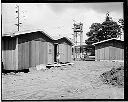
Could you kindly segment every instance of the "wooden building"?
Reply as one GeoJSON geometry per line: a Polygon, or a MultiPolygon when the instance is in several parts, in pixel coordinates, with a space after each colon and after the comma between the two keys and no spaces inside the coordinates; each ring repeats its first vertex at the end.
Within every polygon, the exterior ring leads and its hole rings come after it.
{"type": "Polygon", "coordinates": [[[112,39],[110,39],[95,43],[92,45],[95,45],[95,59],[96,61],[105,60],[124,60],[124,41],[118,40],[114,38],[112,39]]]}
{"type": "Polygon", "coordinates": [[[54,62],[54,39],[49,36],[49,35],[42,31],[28,31],[24,32],[19,32],[9,35],[11,34],[7,34],[2,36],[2,60],[4,67],[5,70],[19,70],[26,69],[37,66],[38,65],[42,64],[46,65],[49,64],[53,64],[54,62]]]}
{"type": "Polygon", "coordinates": [[[57,48],[57,54],[59,51],[60,57],[60,63],[65,63],[73,61],[72,60],[72,46],[73,44],[71,40],[66,37],[61,37],[63,38],[58,38],[60,39],[56,40],[57,45],[55,45],[56,47],[54,48],[57,48]]]}

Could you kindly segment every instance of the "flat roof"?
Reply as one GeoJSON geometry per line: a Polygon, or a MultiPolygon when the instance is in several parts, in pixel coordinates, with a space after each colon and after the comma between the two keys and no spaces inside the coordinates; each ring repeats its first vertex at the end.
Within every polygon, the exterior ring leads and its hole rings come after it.
{"type": "Polygon", "coordinates": [[[92,44],[92,45],[96,45],[101,43],[113,40],[115,40],[123,42],[124,41],[116,38],[111,38],[113,39],[109,39],[98,42],[92,44]]]}

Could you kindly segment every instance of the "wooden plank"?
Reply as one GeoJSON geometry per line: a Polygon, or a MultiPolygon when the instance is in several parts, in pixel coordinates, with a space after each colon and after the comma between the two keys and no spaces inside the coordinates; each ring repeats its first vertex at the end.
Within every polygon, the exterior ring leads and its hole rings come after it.
{"type": "Polygon", "coordinates": [[[109,53],[110,60],[115,60],[115,48],[111,46],[109,46],[110,51],[109,49],[110,52],[109,53]]]}
{"type": "Polygon", "coordinates": [[[105,48],[102,48],[102,53],[103,51],[102,56],[102,60],[105,60],[105,48]]]}
{"type": "Polygon", "coordinates": [[[52,59],[53,61],[52,55],[53,53],[52,44],[48,42],[48,64],[52,64],[52,59]]]}
{"type": "Polygon", "coordinates": [[[44,53],[44,49],[43,51],[44,47],[43,49],[44,46],[44,43],[42,42],[40,42],[40,64],[44,64],[44,58],[43,60],[44,53]]]}
{"type": "Polygon", "coordinates": [[[54,44],[52,44],[52,64],[54,64],[54,44]]]}
{"type": "Polygon", "coordinates": [[[100,55],[100,60],[102,60],[102,53],[103,53],[101,48],[99,49],[100,55]]]}
{"type": "Polygon", "coordinates": [[[12,56],[11,49],[12,47],[11,40],[9,40],[8,43],[9,48],[8,53],[8,62],[9,64],[8,69],[13,70],[12,65],[12,56]]]}
{"type": "Polygon", "coordinates": [[[67,62],[69,62],[69,55],[70,57],[69,49],[69,45],[67,43],[67,62]]]}
{"type": "Polygon", "coordinates": [[[36,65],[36,41],[34,40],[33,44],[33,48],[34,52],[33,55],[34,53],[33,60],[34,58],[33,62],[34,68],[36,65]]]}
{"type": "Polygon", "coordinates": [[[5,53],[4,55],[5,51],[5,44],[3,38],[2,41],[2,61],[4,65],[5,63],[5,53]]]}
{"type": "Polygon", "coordinates": [[[65,43],[63,46],[64,51],[63,49],[64,57],[63,55],[64,59],[64,64],[67,60],[67,47],[65,43]]]}
{"type": "Polygon", "coordinates": [[[8,54],[8,69],[13,70],[12,67],[12,58],[11,49],[12,45],[11,47],[11,42],[12,41],[8,40],[8,47],[9,45],[8,54]]]}
{"type": "Polygon", "coordinates": [[[25,64],[24,68],[27,69],[29,66],[29,58],[28,54],[29,56],[28,48],[29,48],[27,40],[26,40],[24,44],[24,59],[25,63],[23,64],[25,64]]]}
{"type": "MultiPolygon", "coordinates": [[[[22,43],[19,43],[18,45],[18,66],[20,70],[22,67],[22,43]]],[[[19,42],[21,41],[19,38],[19,42]]],[[[15,49],[15,51],[16,51],[16,50],[15,49]]]]}
{"type": "Polygon", "coordinates": [[[123,56],[122,49],[119,49],[119,60],[123,60],[123,57],[122,54],[123,56]]]}
{"type": "Polygon", "coordinates": [[[42,64],[46,64],[46,58],[47,50],[46,52],[47,49],[46,42],[41,42],[41,47],[42,45],[41,50],[42,59],[41,57],[42,61],[42,64]]]}
{"type": "Polygon", "coordinates": [[[115,60],[120,60],[120,48],[115,48],[115,60]]]}
{"type": "Polygon", "coordinates": [[[29,41],[29,67],[32,67],[32,43],[33,42],[29,41]]]}
{"type": "Polygon", "coordinates": [[[26,44],[26,50],[27,54],[26,52],[27,59],[26,57],[27,61],[27,68],[29,68],[29,41],[27,41],[26,44]]]}
{"type": "Polygon", "coordinates": [[[11,42],[11,58],[12,60],[11,61],[12,69],[15,70],[13,63],[14,63],[13,58],[14,60],[13,55],[13,40],[12,38],[10,44],[11,42]]]}
{"type": "Polygon", "coordinates": [[[8,70],[8,63],[9,65],[8,60],[8,46],[9,48],[8,44],[8,40],[9,39],[5,40],[5,69],[8,70]]]}
{"type": "Polygon", "coordinates": [[[16,37],[16,46],[15,53],[16,65],[16,70],[18,70],[18,50],[19,52],[18,47],[18,37],[16,37]]]}
{"type": "Polygon", "coordinates": [[[9,39],[9,51],[8,49],[9,57],[8,55],[9,61],[9,66],[10,68],[8,69],[14,70],[13,67],[12,62],[13,64],[12,59],[13,59],[12,56],[13,58],[12,53],[12,39],[9,39]]]}
{"type": "MultiPolygon", "coordinates": [[[[98,52],[97,49],[95,49],[95,60],[97,61],[98,59],[97,59],[98,57],[97,56],[98,56],[98,52]]],[[[95,47],[96,48],[96,47],[95,47]]]]}
{"type": "Polygon", "coordinates": [[[65,50],[66,54],[66,62],[68,62],[68,44],[64,44],[67,46],[65,46],[66,48],[66,52],[65,50]]]}
{"type": "Polygon", "coordinates": [[[36,63],[35,57],[36,59],[36,54],[35,50],[36,52],[35,47],[35,43],[34,39],[31,43],[31,53],[32,51],[31,56],[31,66],[34,67],[36,66],[36,64],[35,61],[36,63]]]}
{"type": "MultiPolygon", "coordinates": [[[[16,54],[15,56],[16,52],[15,54],[16,46],[16,39],[13,39],[13,50],[14,48],[13,53],[13,64],[15,71],[16,69],[16,54]]],[[[18,58],[18,55],[17,56],[18,58]]]]}
{"type": "Polygon", "coordinates": [[[39,41],[36,41],[36,65],[39,65],[39,41]]]}
{"type": "Polygon", "coordinates": [[[42,46],[41,45],[41,41],[39,41],[39,64],[42,64],[42,52],[41,48],[42,46]]]}
{"type": "Polygon", "coordinates": [[[44,54],[45,64],[48,64],[48,42],[45,42],[45,46],[44,49],[45,53],[44,54]],[[46,47],[46,51],[45,49],[46,47]]]}
{"type": "MultiPolygon", "coordinates": [[[[24,49],[25,51],[24,44],[23,42],[21,45],[22,46],[21,49],[22,53],[21,51],[22,57],[22,67],[20,68],[24,69],[25,65],[25,58],[24,51],[25,53],[24,49]]],[[[23,40],[23,39],[22,38],[22,40],[23,40]]]]}
{"type": "Polygon", "coordinates": [[[52,55],[53,53],[52,57],[53,55],[53,59],[52,62],[53,60],[52,64],[54,64],[55,54],[54,56],[55,52],[55,48],[53,43],[52,45],[53,49],[52,47],[52,55]]]}
{"type": "Polygon", "coordinates": [[[70,62],[70,54],[69,49],[69,45],[67,45],[67,62],[70,62]]]}
{"type": "Polygon", "coordinates": [[[71,62],[72,55],[71,52],[72,50],[70,44],[69,47],[69,62],[71,62]]]}
{"type": "Polygon", "coordinates": [[[62,50],[63,56],[62,54],[63,58],[62,56],[63,62],[64,64],[66,61],[66,52],[65,54],[66,50],[65,44],[62,44],[62,50]]]}
{"type": "Polygon", "coordinates": [[[111,52],[112,48],[113,47],[109,46],[109,60],[112,60],[111,55],[112,57],[112,50],[111,52]]]}
{"type": "Polygon", "coordinates": [[[5,48],[4,53],[4,67],[6,70],[6,57],[7,45],[7,41],[5,39],[4,44],[5,47],[3,48],[5,48]]]}
{"type": "Polygon", "coordinates": [[[116,48],[114,47],[112,47],[112,54],[113,60],[116,60],[116,55],[115,54],[116,48]]]}
{"type": "Polygon", "coordinates": [[[98,48],[97,52],[98,50],[98,61],[100,61],[100,49],[98,48]]]}
{"type": "Polygon", "coordinates": [[[109,60],[109,47],[106,47],[105,50],[105,60],[109,60]]]}
{"type": "Polygon", "coordinates": [[[63,46],[63,44],[59,44],[58,46],[59,48],[60,58],[60,62],[62,62],[63,64],[64,60],[64,54],[63,49],[64,51],[63,46]]]}
{"type": "Polygon", "coordinates": [[[50,63],[51,61],[51,54],[49,54],[50,50],[49,52],[49,42],[47,42],[47,55],[46,53],[47,57],[46,55],[47,63],[48,64],[52,64],[50,63]]]}
{"type": "Polygon", "coordinates": [[[121,49],[122,53],[122,56],[121,60],[124,60],[124,49],[121,49]]]}
{"type": "MultiPolygon", "coordinates": [[[[23,51],[24,57],[24,68],[22,69],[26,69],[26,64],[27,66],[26,60],[27,62],[26,55],[26,42],[23,43],[24,47],[24,53],[23,51]]],[[[25,40],[25,39],[24,38],[24,40],[25,40]]]]}

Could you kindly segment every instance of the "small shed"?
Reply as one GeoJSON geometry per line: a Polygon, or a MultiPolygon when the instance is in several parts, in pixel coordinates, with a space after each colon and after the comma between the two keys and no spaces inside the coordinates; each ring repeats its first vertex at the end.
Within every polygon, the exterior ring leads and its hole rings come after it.
{"type": "Polygon", "coordinates": [[[124,60],[124,41],[122,41],[118,39],[113,38],[111,39],[106,40],[92,44],[95,45],[95,59],[96,61],[105,60],[124,60]]]}
{"type": "Polygon", "coordinates": [[[17,32],[13,34],[7,34],[2,36],[2,60],[4,67],[5,70],[18,70],[27,69],[31,67],[36,67],[38,65],[42,64],[46,65],[49,64],[53,64],[54,62],[54,39],[52,39],[49,35],[42,31],[38,31],[34,30],[36,31],[17,32]]]}
{"type": "Polygon", "coordinates": [[[60,63],[65,63],[73,61],[72,60],[72,47],[73,43],[72,42],[69,38],[65,37],[61,37],[63,38],[59,38],[57,41],[56,39],[57,47],[54,48],[57,48],[57,52],[61,53],[60,54],[60,63]]]}

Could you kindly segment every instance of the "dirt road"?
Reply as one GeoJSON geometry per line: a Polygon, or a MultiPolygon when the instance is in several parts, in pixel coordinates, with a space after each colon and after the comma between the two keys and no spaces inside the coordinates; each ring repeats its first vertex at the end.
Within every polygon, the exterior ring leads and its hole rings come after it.
{"type": "Polygon", "coordinates": [[[64,99],[123,99],[124,97],[124,88],[113,87],[113,86],[103,84],[100,80],[99,75],[106,71],[110,70],[113,67],[117,67],[123,64],[124,63],[114,62],[104,62],[86,61],[78,61],[72,66],[65,66],[56,68],[52,68],[44,71],[42,70],[33,72],[25,73],[19,73],[15,75],[2,75],[2,99],[5,100],[35,100],[64,99]]]}

